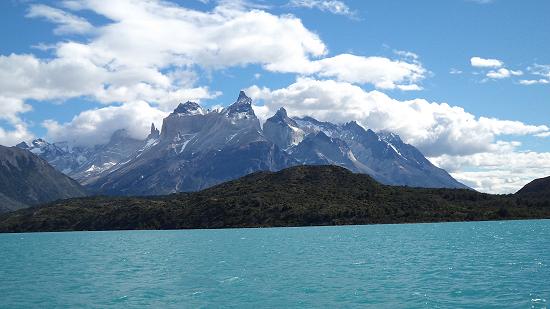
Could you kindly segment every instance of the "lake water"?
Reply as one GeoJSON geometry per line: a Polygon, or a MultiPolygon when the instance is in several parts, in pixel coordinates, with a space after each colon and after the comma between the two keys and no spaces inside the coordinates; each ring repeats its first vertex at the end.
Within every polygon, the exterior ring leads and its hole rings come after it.
{"type": "Polygon", "coordinates": [[[255,229],[94,232],[16,234],[0,234],[0,308],[117,308],[140,307],[167,308],[294,308],[298,307],[473,308],[546,308],[550,299],[550,220],[525,221],[323,227],[255,229]]]}

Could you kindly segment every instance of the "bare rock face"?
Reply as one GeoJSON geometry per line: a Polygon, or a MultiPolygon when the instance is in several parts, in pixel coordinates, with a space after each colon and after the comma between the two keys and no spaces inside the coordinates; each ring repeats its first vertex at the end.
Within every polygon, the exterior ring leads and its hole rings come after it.
{"type": "Polygon", "coordinates": [[[280,108],[273,117],[267,119],[263,127],[264,135],[282,149],[287,149],[300,143],[305,138],[305,132],[302,130],[294,119],[288,117],[287,112],[284,108],[280,108]]]}
{"type": "Polygon", "coordinates": [[[252,108],[251,99],[241,92],[236,102],[221,111],[206,111],[196,103],[188,102],[180,105],[164,120],[160,137],[152,146],[131,158],[125,163],[113,169],[106,175],[93,182],[89,187],[96,191],[116,195],[154,195],[185,191],[195,191],[257,171],[266,170],[277,170],[296,164],[287,154],[264,136],[259,121],[252,108]]]}
{"type": "Polygon", "coordinates": [[[0,146],[0,212],[5,212],[40,204],[60,199],[75,197],[80,197],[86,195],[86,190],[76,182],[49,165],[45,160],[41,159],[27,150],[21,149],[17,147],[8,147],[0,146]]]}

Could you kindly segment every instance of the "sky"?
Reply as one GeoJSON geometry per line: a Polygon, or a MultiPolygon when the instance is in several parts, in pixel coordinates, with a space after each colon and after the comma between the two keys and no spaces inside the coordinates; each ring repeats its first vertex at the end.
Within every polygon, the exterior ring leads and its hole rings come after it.
{"type": "Polygon", "coordinates": [[[152,122],[160,127],[163,118],[181,102],[196,101],[207,107],[214,108],[231,104],[243,89],[253,98],[256,114],[263,121],[283,105],[291,116],[312,116],[320,120],[340,123],[355,120],[366,128],[397,133],[405,141],[417,147],[435,164],[449,171],[456,179],[482,192],[499,193],[514,192],[533,179],[550,175],[550,43],[548,39],[550,2],[543,0],[424,0],[420,1],[300,0],[257,1],[197,0],[162,1],[158,0],[54,0],[50,1],[0,0],[0,144],[10,146],[39,137],[82,145],[104,144],[115,130],[126,128],[133,137],[145,138],[152,122]]]}

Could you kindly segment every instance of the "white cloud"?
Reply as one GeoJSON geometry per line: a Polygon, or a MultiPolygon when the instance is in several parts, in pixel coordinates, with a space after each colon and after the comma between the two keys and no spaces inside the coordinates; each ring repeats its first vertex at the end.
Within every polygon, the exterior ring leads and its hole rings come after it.
{"type": "Polygon", "coordinates": [[[464,73],[462,72],[464,71],[455,68],[451,68],[449,72],[451,74],[456,75],[464,73]]]}
{"type": "Polygon", "coordinates": [[[494,79],[501,79],[508,78],[512,76],[519,76],[523,75],[523,72],[518,70],[519,71],[510,70],[505,68],[501,68],[495,71],[491,71],[486,74],[487,77],[494,79]]]}
{"type": "Polygon", "coordinates": [[[31,139],[33,135],[28,129],[27,125],[20,119],[19,114],[30,111],[32,109],[30,105],[25,104],[22,100],[4,97],[0,95],[0,119],[8,123],[11,127],[11,129],[5,129],[0,126],[0,144],[11,146],[16,144],[22,141],[31,139]]]}
{"type": "Polygon", "coordinates": [[[545,77],[546,79],[550,79],[550,65],[545,65],[535,64],[535,65],[528,67],[528,71],[532,74],[539,76],[545,77]]]}
{"type": "Polygon", "coordinates": [[[13,55],[5,56],[0,55],[0,92],[5,96],[14,98],[43,100],[50,99],[61,99],[76,96],[89,94],[98,90],[107,73],[105,69],[97,66],[85,58],[57,58],[53,60],[40,60],[31,55],[13,55]]]}
{"type": "Polygon", "coordinates": [[[151,123],[155,123],[156,126],[160,128],[163,118],[167,116],[167,113],[161,111],[142,101],[125,103],[119,106],[110,106],[92,110],[85,111],[76,116],[69,122],[61,124],[54,120],[48,120],[44,121],[43,125],[47,130],[47,138],[53,141],[67,141],[77,145],[87,145],[89,146],[108,142],[113,132],[120,129],[127,129],[131,137],[142,139],[146,137],[149,132],[151,123]]]}
{"type": "Polygon", "coordinates": [[[60,9],[41,4],[32,4],[26,16],[30,18],[35,18],[39,17],[44,18],[51,22],[58,24],[58,26],[54,29],[54,33],[59,35],[64,34],[75,33],[80,34],[92,31],[93,27],[86,19],[69,13],[60,9]]]}
{"type": "Polygon", "coordinates": [[[285,72],[306,71],[309,64],[309,58],[323,56],[326,52],[326,47],[317,35],[304,27],[300,19],[289,15],[276,16],[261,10],[243,10],[228,3],[218,6],[211,12],[196,11],[165,2],[155,1],[144,1],[140,2],[121,0],[115,3],[93,0],[81,0],[79,5],[113,21],[99,28],[99,35],[81,50],[96,62],[109,65],[113,68],[138,66],[151,67],[186,66],[195,64],[212,69],[258,63],[272,71],[285,72]]]}
{"type": "Polygon", "coordinates": [[[321,120],[341,122],[356,120],[366,127],[376,130],[386,130],[400,134],[404,140],[420,148],[426,155],[437,156],[444,154],[465,155],[498,150],[508,145],[495,142],[498,135],[532,135],[550,131],[547,126],[528,125],[521,122],[474,116],[460,107],[418,99],[405,101],[398,101],[378,91],[368,92],[357,86],[348,83],[329,80],[316,80],[308,78],[299,78],[295,83],[285,88],[273,90],[254,86],[246,90],[250,96],[263,102],[263,106],[256,107],[258,114],[264,119],[274,114],[277,109],[283,106],[294,116],[312,116],[321,120]]]}
{"type": "Polygon", "coordinates": [[[486,68],[497,68],[502,66],[503,62],[497,59],[488,59],[477,57],[471,57],[470,62],[473,67],[486,68]]]}
{"type": "MultiPolygon", "coordinates": [[[[277,16],[258,10],[241,11],[234,8],[234,2],[218,6],[211,12],[194,11],[165,2],[157,1],[146,1],[140,2],[121,0],[114,3],[93,0],[65,1],[65,7],[75,10],[88,9],[111,20],[107,24],[97,27],[86,44],[65,40],[47,48],[55,52],[55,57],[47,60],[39,59],[32,55],[18,55],[0,56],[0,93],[17,99],[58,100],[85,95],[104,103],[144,100],[160,105],[164,110],[172,108],[179,100],[213,98],[217,93],[210,93],[207,87],[194,87],[197,78],[194,72],[197,65],[207,70],[257,63],[272,71],[302,73],[310,70],[312,66],[310,58],[324,55],[327,49],[318,36],[304,27],[299,19],[289,15],[277,16]]],[[[59,13],[61,10],[41,5],[33,5],[27,17],[48,16],[48,20],[64,25],[75,25],[68,21],[72,15],[59,13]]]]}
{"type": "Polygon", "coordinates": [[[138,65],[149,68],[164,68],[173,66],[190,67],[197,65],[206,69],[219,69],[250,64],[261,64],[267,71],[303,74],[307,75],[316,74],[326,77],[333,77],[356,83],[371,83],[380,88],[387,89],[399,88],[406,89],[420,89],[414,84],[424,78],[426,71],[417,60],[418,56],[409,52],[401,52],[402,60],[392,60],[381,57],[367,57],[345,54],[319,59],[327,54],[327,48],[318,36],[304,27],[300,19],[289,15],[277,16],[258,9],[243,10],[241,5],[236,6],[230,2],[223,2],[211,12],[200,12],[157,1],[140,2],[118,1],[115,6],[102,1],[84,0],[79,2],[81,8],[85,7],[114,21],[98,30],[100,34],[88,44],[61,43],[56,53],[60,57],[84,57],[101,66],[108,66],[110,70],[120,70],[138,65]],[[140,22],[135,22],[138,15],[140,22]]]}
{"type": "Polygon", "coordinates": [[[520,80],[519,83],[523,85],[527,85],[544,84],[549,84],[550,82],[549,80],[545,79],[540,79],[536,80],[520,80]]]}
{"type": "Polygon", "coordinates": [[[34,136],[28,129],[27,124],[21,122],[11,125],[14,127],[11,130],[0,127],[0,145],[12,146],[17,144],[23,141],[31,140],[34,136]]]}
{"type": "Polygon", "coordinates": [[[319,76],[326,77],[333,77],[341,81],[363,84],[372,84],[376,87],[382,89],[393,89],[398,88],[402,90],[418,90],[421,88],[416,83],[425,78],[426,70],[419,62],[407,62],[400,60],[395,61],[382,57],[365,57],[348,54],[342,54],[337,56],[320,60],[314,62],[319,76]]]}
{"type": "Polygon", "coordinates": [[[445,155],[429,159],[434,163],[450,172],[453,177],[462,182],[481,192],[500,193],[513,193],[532,180],[550,175],[550,153],[546,152],[539,153],[535,152],[519,152],[507,148],[497,152],[489,152],[481,153],[465,156],[453,156],[445,155]]]}
{"type": "Polygon", "coordinates": [[[289,5],[296,7],[303,7],[313,9],[317,9],[322,11],[326,11],[334,14],[339,15],[355,16],[357,14],[347,6],[343,1],[333,0],[291,0],[289,5]]]}
{"type": "MultiPolygon", "coordinates": [[[[70,48],[75,52],[69,57],[59,57],[52,60],[42,60],[30,55],[18,55],[0,56],[0,93],[7,97],[23,100],[29,99],[40,100],[62,100],[74,97],[86,96],[103,103],[124,102],[143,100],[155,103],[163,110],[171,110],[181,99],[191,99],[199,101],[203,99],[216,97],[217,93],[211,93],[207,87],[192,87],[194,76],[182,71],[175,70],[164,74],[155,69],[138,67],[128,68],[122,68],[113,71],[106,67],[96,65],[89,58],[74,56],[79,53],[74,48],[70,48]]],[[[68,52],[69,46],[78,44],[74,43],[64,45],[64,52],[68,52]]]]}

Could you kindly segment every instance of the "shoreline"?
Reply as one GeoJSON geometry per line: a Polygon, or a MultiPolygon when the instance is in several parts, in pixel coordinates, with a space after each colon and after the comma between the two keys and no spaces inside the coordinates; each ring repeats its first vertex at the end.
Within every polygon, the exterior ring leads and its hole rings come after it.
{"type": "Polygon", "coordinates": [[[343,227],[379,226],[390,225],[422,225],[433,224],[456,223],[468,223],[491,222],[506,222],[529,221],[550,221],[550,217],[546,217],[542,218],[512,218],[500,219],[478,220],[448,221],[430,221],[408,222],[382,223],[352,224],[328,225],[299,225],[277,226],[253,226],[231,227],[207,228],[189,228],[167,229],[116,229],[94,230],[69,230],[47,231],[34,231],[12,232],[6,232],[0,231],[0,235],[15,234],[33,234],[56,233],[68,233],[91,232],[125,232],[148,231],[200,231],[223,230],[239,230],[262,229],[278,229],[287,228],[291,229],[310,228],[320,228],[343,227]]]}

